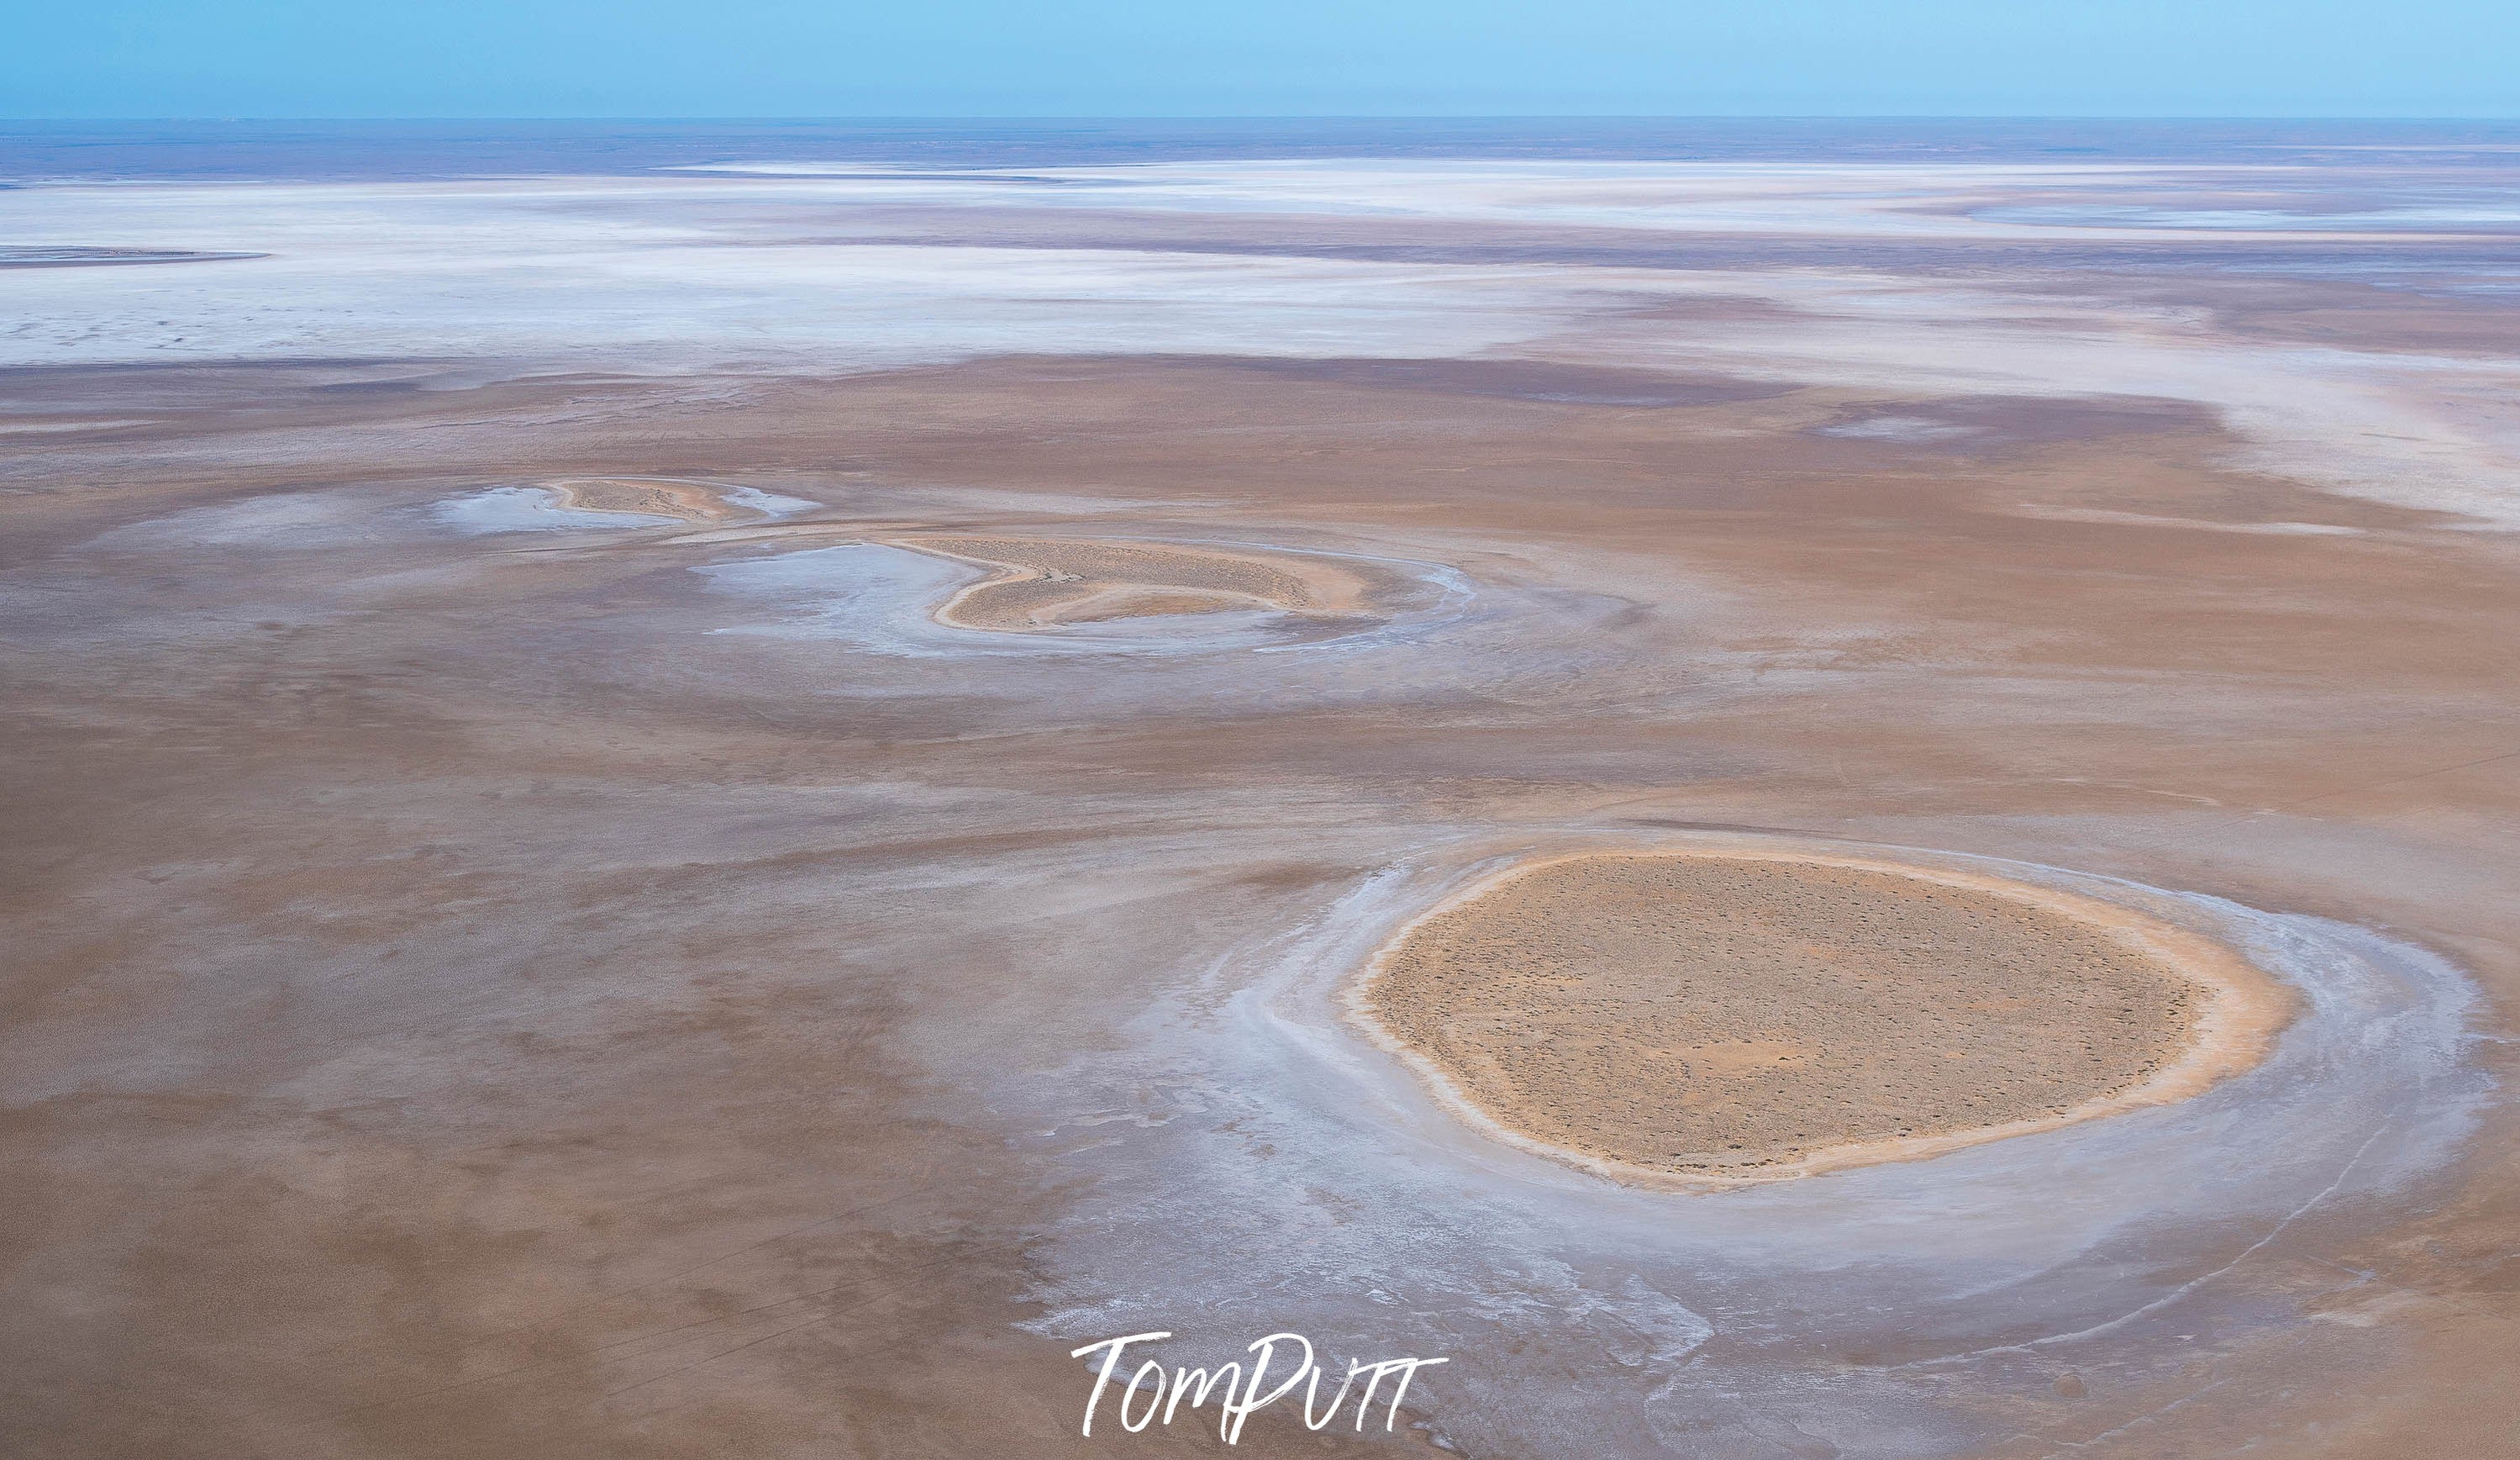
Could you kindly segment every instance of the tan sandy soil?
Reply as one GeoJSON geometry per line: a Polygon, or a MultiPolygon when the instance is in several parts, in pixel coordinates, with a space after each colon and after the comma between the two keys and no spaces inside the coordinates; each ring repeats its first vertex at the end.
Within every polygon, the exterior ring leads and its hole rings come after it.
{"type": "Polygon", "coordinates": [[[954,626],[998,630],[1025,630],[1128,617],[1246,609],[1306,613],[1355,609],[1370,592],[1365,578],[1323,561],[1269,557],[1186,546],[993,536],[922,536],[893,539],[896,545],[992,567],[999,572],[961,591],[936,611],[937,619],[954,626]]]}
{"type": "Polygon", "coordinates": [[[563,506],[579,510],[667,517],[690,523],[710,525],[757,519],[761,514],[729,503],[717,489],[699,482],[622,478],[586,478],[556,480],[546,484],[559,493],[563,506]]]}
{"type": "Polygon", "coordinates": [[[1413,922],[1378,954],[1363,990],[1364,1009],[1439,1086],[1506,1133],[1630,1177],[1778,1179],[1877,1161],[1909,1159],[2192,1094],[2261,1055],[2289,1005],[2279,984],[2188,933],[2092,899],[1981,875],[1792,853],[1596,852],[1538,861],[1482,884],[1413,922]]]}

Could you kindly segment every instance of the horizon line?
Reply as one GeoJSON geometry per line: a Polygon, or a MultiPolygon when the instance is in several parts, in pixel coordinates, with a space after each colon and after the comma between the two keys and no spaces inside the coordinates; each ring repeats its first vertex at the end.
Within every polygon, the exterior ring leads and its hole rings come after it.
{"type": "Polygon", "coordinates": [[[916,113],[746,114],[378,114],[100,115],[70,114],[0,115],[0,126],[32,123],[77,124],[444,123],[658,123],[702,122],[756,124],[1190,122],[1438,122],[1449,121],[1567,122],[1947,122],[2372,123],[2437,124],[2520,122],[2520,112],[2474,114],[2343,113],[2093,113],[1895,112],[1864,113],[1742,112],[1701,113],[1481,112],[1328,113],[916,113]]]}

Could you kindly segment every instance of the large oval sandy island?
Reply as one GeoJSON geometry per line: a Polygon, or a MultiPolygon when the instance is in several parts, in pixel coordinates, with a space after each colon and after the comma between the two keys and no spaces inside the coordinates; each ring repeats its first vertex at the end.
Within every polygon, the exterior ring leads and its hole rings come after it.
{"type": "Polygon", "coordinates": [[[2189,1096],[2258,1062],[2291,1013],[2290,991],[2226,945],[2117,903],[1978,872],[1816,852],[1593,851],[1530,861],[1465,890],[1406,926],[1377,952],[1353,993],[1354,1010],[1460,1113],[1508,1141],[1635,1183],[1703,1185],[1779,1179],[1874,1162],[1911,1159],[2189,1096]]]}

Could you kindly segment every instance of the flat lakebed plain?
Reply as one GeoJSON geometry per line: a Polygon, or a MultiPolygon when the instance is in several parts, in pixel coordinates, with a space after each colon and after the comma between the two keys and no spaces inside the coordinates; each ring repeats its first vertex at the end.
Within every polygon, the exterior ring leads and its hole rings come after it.
{"type": "Polygon", "coordinates": [[[0,1452],[26,1457],[1100,1455],[1217,1450],[1216,1411],[1081,1435],[1094,1342],[1158,1331],[1165,1364],[1217,1366],[1271,1332],[1306,1334],[1325,1364],[1427,1356],[1387,1429],[1258,1410],[1237,1447],[1510,1457],[2495,1456],[2520,1432],[2520,1123],[2508,1101],[2520,1013],[2520,133],[2494,124],[1244,124],[22,128],[0,160],[0,1452]]]}

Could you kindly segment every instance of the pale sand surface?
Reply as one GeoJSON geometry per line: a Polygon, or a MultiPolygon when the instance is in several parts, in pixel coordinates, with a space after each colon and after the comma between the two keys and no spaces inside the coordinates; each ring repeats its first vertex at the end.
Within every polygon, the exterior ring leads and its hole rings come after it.
{"type": "Polygon", "coordinates": [[[896,545],[994,568],[994,575],[961,590],[936,610],[937,620],[955,626],[1002,630],[1027,630],[1122,618],[1251,609],[1303,613],[1354,611],[1371,592],[1366,578],[1328,563],[1281,555],[1244,554],[1188,545],[1081,541],[1047,538],[934,535],[889,539],[896,545]]]}
{"type": "Polygon", "coordinates": [[[2284,989],[2234,953],[2129,908],[1997,877],[1813,853],[1731,851],[1596,852],[1536,861],[1480,884],[1413,921],[1377,953],[1358,992],[1359,1006],[1437,1085],[1507,1134],[1626,1179],[1778,1180],[1880,1161],[1912,1160],[2192,1095],[2261,1058],[2292,1004],[2284,989]]]}

